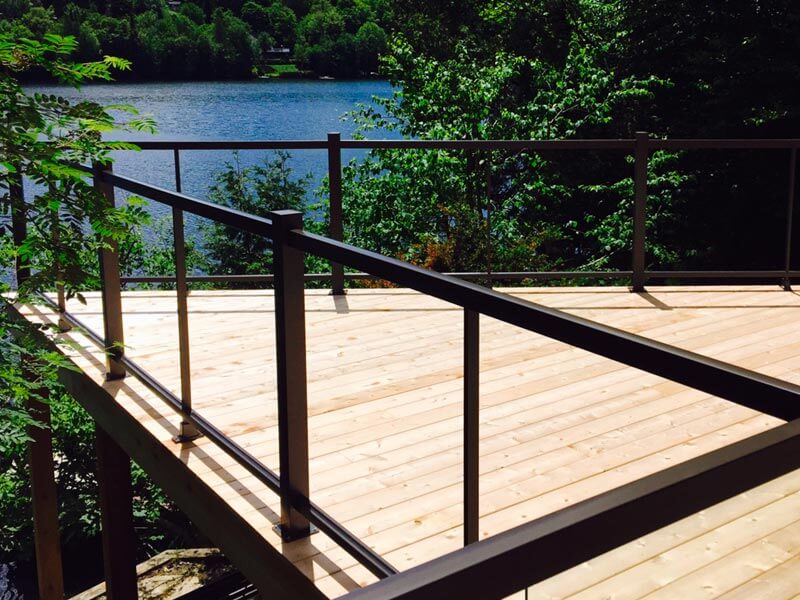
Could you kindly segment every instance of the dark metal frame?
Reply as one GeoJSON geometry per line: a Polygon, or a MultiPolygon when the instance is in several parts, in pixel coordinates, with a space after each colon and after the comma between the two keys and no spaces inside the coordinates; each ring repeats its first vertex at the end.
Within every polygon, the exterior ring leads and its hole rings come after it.
{"type": "MultiPolygon", "coordinates": [[[[107,371],[112,378],[132,374],[166,402],[194,431],[205,434],[281,498],[281,530],[288,540],[309,534],[313,523],[384,581],[351,594],[353,598],[431,598],[467,592],[485,597],[501,597],[684,516],[800,466],[800,387],[705,357],[487,289],[480,286],[302,230],[302,215],[294,211],[278,211],[266,219],[205,202],[113,173],[109,167],[97,165],[85,170],[94,176],[95,185],[112,204],[116,187],[171,206],[176,220],[176,257],[182,386],[180,399],[124,354],[118,257],[112,245],[102,255],[104,336],[91,332],[59,302],[45,299],[71,325],[81,328],[98,346],[111,352],[107,371]],[[438,298],[464,308],[464,549],[402,574],[312,502],[309,496],[303,281],[303,254],[310,253],[343,266],[438,298]],[[478,541],[479,316],[483,314],[791,422],[765,433],[686,462],[487,540],[478,541]],[[185,211],[274,240],[275,282],[279,423],[280,477],[274,473],[192,409],[188,373],[188,329],[182,219],[185,211]]],[[[636,154],[633,270],[601,275],[631,277],[637,290],[651,277],[708,277],[706,272],[669,273],[645,271],[643,265],[647,150],[662,147],[720,147],[720,140],[649,140],[641,133],[635,140],[544,142],[492,142],[492,147],[555,149],[632,149],[636,154]]],[[[799,273],[788,268],[797,140],[727,140],[722,146],[791,149],[786,262],[784,270],[725,273],[725,277],[789,279],[799,273]]],[[[488,142],[369,142],[332,140],[325,142],[228,143],[224,147],[338,148],[406,147],[486,149],[488,142]]],[[[213,148],[220,144],[183,142],[165,146],[175,151],[177,184],[180,188],[179,148],[213,148]]],[[[543,274],[547,277],[583,277],[586,273],[543,274]]],[[[486,274],[457,274],[466,277],[486,274]]]]}
{"type": "MultiPolygon", "coordinates": [[[[325,150],[327,154],[329,187],[330,227],[328,234],[332,239],[343,241],[342,180],[342,150],[414,149],[492,152],[496,150],[545,152],[552,151],[621,151],[632,155],[634,159],[633,179],[634,183],[633,238],[630,271],[493,272],[490,264],[486,272],[450,273],[455,276],[471,280],[499,281],[579,279],[616,280],[630,281],[634,291],[641,291],[646,282],[657,280],[689,280],[724,281],[733,279],[744,281],[778,281],[788,290],[793,279],[800,278],[800,271],[791,269],[792,216],[796,195],[795,182],[797,150],[800,146],[800,139],[651,139],[646,132],[636,132],[634,139],[550,140],[342,140],[339,133],[329,133],[326,140],[258,141],[144,141],[136,143],[143,150],[172,150],[174,158],[176,190],[180,191],[180,151],[204,150],[325,150]],[[790,154],[784,264],[781,270],[725,270],[657,271],[647,270],[646,235],[648,156],[655,150],[710,150],[788,150],[790,154]]],[[[346,280],[370,279],[370,274],[345,272],[342,265],[333,262],[330,274],[306,274],[307,280],[331,281],[332,294],[344,293],[346,280]]],[[[272,275],[230,276],[187,276],[187,282],[272,282],[272,275]]],[[[162,276],[140,277],[123,277],[123,283],[161,283],[174,282],[175,278],[162,276]]]]}

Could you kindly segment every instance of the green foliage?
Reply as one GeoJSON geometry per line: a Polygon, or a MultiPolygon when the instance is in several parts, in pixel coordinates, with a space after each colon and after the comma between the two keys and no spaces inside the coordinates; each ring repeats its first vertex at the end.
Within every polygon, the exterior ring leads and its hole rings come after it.
{"type": "MultiPolygon", "coordinates": [[[[613,14],[589,2],[575,3],[573,12],[544,3],[527,3],[523,6],[492,2],[473,2],[450,13],[425,5],[395,5],[396,17],[408,23],[393,39],[383,67],[397,87],[394,97],[380,101],[378,109],[364,107],[356,117],[363,130],[390,128],[408,137],[431,139],[557,139],[595,136],[631,105],[649,100],[664,83],[654,77],[632,77],[616,72],[610,61],[624,43],[624,32],[617,31],[613,14]]],[[[519,270],[591,265],[620,266],[629,253],[624,244],[630,203],[630,171],[591,156],[565,167],[562,158],[526,152],[457,153],[380,150],[361,165],[352,163],[346,172],[348,221],[352,241],[441,269],[458,270],[519,270]],[[379,213],[393,216],[388,224],[380,222],[379,213]]],[[[651,236],[652,243],[660,249],[658,238],[651,236]]]]}
{"type": "Polygon", "coordinates": [[[270,58],[265,52],[276,46],[294,48],[303,68],[326,74],[354,76],[376,70],[378,54],[385,48],[385,34],[377,23],[387,12],[379,0],[339,0],[334,4],[316,2],[311,10],[279,0],[266,1],[254,0],[201,0],[184,2],[174,11],[162,0],[100,0],[95,3],[49,0],[34,4],[27,0],[0,0],[0,33],[40,40],[46,34],[72,35],[79,44],[78,59],[93,62],[105,55],[124,56],[136,64],[136,70],[123,74],[123,78],[188,80],[195,79],[244,79],[269,71],[270,58]],[[319,39],[306,39],[318,23],[324,30],[319,39]],[[334,14],[338,26],[332,31],[325,23],[334,14]],[[298,32],[301,28],[305,32],[298,41],[298,32]],[[328,58],[319,53],[332,53],[328,58]],[[361,27],[369,26],[358,35],[361,27]]]}
{"type": "MultiPolygon", "coordinates": [[[[286,209],[300,210],[304,207],[310,175],[297,180],[292,177],[292,169],[288,166],[289,155],[284,152],[277,152],[261,164],[246,167],[241,165],[238,154],[234,154],[232,162],[226,163],[224,169],[216,175],[216,181],[209,192],[209,199],[216,203],[259,216],[266,216],[270,211],[286,209]]],[[[203,244],[208,260],[208,272],[216,274],[257,274],[272,273],[272,256],[271,241],[265,237],[252,234],[215,222],[205,223],[202,229],[204,237],[203,244]]]]}
{"type": "MultiPolygon", "coordinates": [[[[128,275],[165,276],[175,276],[175,257],[173,224],[171,218],[163,217],[145,227],[137,227],[129,237],[119,246],[121,271],[128,275]]],[[[194,236],[186,236],[185,241],[185,260],[187,273],[205,272],[208,268],[206,259],[194,236]]],[[[158,289],[174,289],[174,284],[158,284],[158,289]]],[[[143,289],[150,286],[146,284],[136,284],[137,289],[143,289]]]]}
{"type": "MultiPolygon", "coordinates": [[[[385,127],[413,139],[553,139],[633,137],[636,130],[678,137],[795,137],[800,125],[794,90],[800,85],[800,69],[790,55],[798,50],[795,30],[800,18],[797,4],[745,2],[723,10],[713,3],[659,2],[646,4],[619,0],[429,2],[411,0],[391,4],[389,21],[394,30],[382,67],[397,89],[376,108],[363,108],[355,117],[364,132],[385,127]]],[[[479,269],[491,260],[494,268],[630,268],[633,183],[631,162],[607,152],[546,153],[494,151],[486,155],[381,150],[372,153],[366,163],[347,167],[346,220],[351,241],[427,264],[456,269],[479,269]],[[461,252],[459,240],[471,240],[484,251],[461,252]]],[[[647,237],[647,260],[653,268],[730,267],[774,268],[780,261],[780,236],[774,235],[784,209],[785,180],[765,153],[655,153],[650,156],[647,237]]]]}
{"type": "MultiPolygon", "coordinates": [[[[57,384],[52,367],[37,378],[19,383],[48,391],[51,410],[54,453],[57,463],[56,469],[62,544],[69,548],[99,534],[100,524],[97,483],[94,460],[94,423],[88,413],[57,384]]],[[[5,443],[0,449],[0,520],[0,562],[30,559],[33,549],[29,479],[25,439],[19,435],[31,422],[15,422],[9,426],[3,421],[3,427],[16,431],[13,437],[1,436],[5,443]]],[[[197,534],[168,498],[150,481],[139,467],[133,465],[134,524],[138,532],[139,554],[142,559],[157,552],[158,547],[195,544],[197,534]]],[[[27,345],[26,354],[37,353],[36,345],[27,345]]],[[[16,374],[7,370],[3,373],[16,379],[16,374]]],[[[55,355],[46,358],[52,366],[55,355]]],[[[4,359],[0,366],[8,364],[4,359]]]]}
{"type": "MultiPolygon", "coordinates": [[[[77,50],[75,38],[47,34],[40,41],[0,34],[0,146],[3,155],[0,170],[0,258],[6,266],[18,258],[33,271],[31,277],[19,285],[18,296],[30,300],[33,294],[63,286],[69,295],[80,297],[79,290],[95,286],[97,262],[92,259],[108,238],[128,246],[130,232],[147,220],[140,201],[129,199],[125,207],[113,209],[85,180],[86,175],[68,163],[108,162],[112,150],[136,149],[129,143],[102,140],[102,133],[120,129],[151,132],[154,123],[128,106],[105,107],[83,100],[73,103],[54,95],[25,92],[17,77],[28,69],[40,69],[73,86],[95,79],[109,80],[113,69],[127,69],[129,62],[109,56],[98,62],[74,63],[68,57],[77,50]],[[13,206],[28,222],[28,236],[18,250],[11,240],[10,214],[13,206]],[[20,176],[37,185],[32,196],[21,204],[12,193],[20,176]]],[[[58,370],[72,367],[60,352],[43,349],[34,340],[28,327],[12,319],[7,297],[0,298],[0,515],[0,562],[31,559],[32,539],[26,447],[31,428],[43,426],[32,417],[28,407],[45,401],[51,407],[63,541],[67,545],[98,534],[97,493],[93,462],[93,427],[91,419],[57,382],[58,370]]],[[[153,544],[170,543],[164,528],[155,524],[169,518],[173,532],[191,532],[186,522],[138,468],[134,468],[136,514],[141,533],[143,557],[153,544]]]]}
{"type": "Polygon", "coordinates": [[[70,296],[93,280],[96,274],[85,268],[82,257],[97,252],[103,243],[99,235],[115,240],[122,240],[134,225],[146,218],[141,204],[134,199],[121,208],[111,208],[87,181],[84,172],[66,165],[74,163],[108,162],[112,150],[132,145],[106,141],[101,138],[102,133],[118,128],[140,131],[152,131],[152,118],[139,116],[134,108],[127,106],[103,107],[89,101],[81,101],[73,104],[58,96],[24,92],[16,76],[26,70],[36,68],[44,69],[63,82],[76,86],[91,79],[111,79],[111,69],[127,69],[130,63],[110,56],[94,63],[71,63],[67,58],[76,48],[74,38],[47,35],[43,41],[16,39],[0,34],[0,121],[0,146],[4,149],[0,169],[0,223],[4,228],[6,241],[9,237],[11,212],[14,207],[28,224],[28,236],[16,253],[21,262],[33,269],[32,276],[20,288],[21,294],[63,285],[70,296]],[[22,176],[40,187],[29,202],[19,203],[14,199],[13,188],[22,176]]]}

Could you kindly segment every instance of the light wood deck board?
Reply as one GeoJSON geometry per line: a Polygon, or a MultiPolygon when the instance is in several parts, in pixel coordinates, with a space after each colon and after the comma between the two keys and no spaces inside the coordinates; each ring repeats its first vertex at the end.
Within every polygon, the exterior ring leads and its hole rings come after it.
{"type": "MultiPolygon", "coordinates": [[[[334,299],[324,290],[309,290],[306,296],[312,499],[402,570],[461,546],[462,309],[406,290],[352,290],[345,298],[334,299]]],[[[481,536],[487,536],[778,424],[777,420],[486,317],[481,317],[481,536]]],[[[798,472],[648,536],[652,553],[643,558],[626,546],[532,588],[530,597],[602,597],[620,581],[635,581],[633,597],[674,592],[702,598],[768,586],[800,553],[800,526],[789,517],[800,492],[798,472]],[[734,525],[775,504],[775,514],[746,529],[734,525]],[[668,553],[673,575],[648,575],[647,564],[659,564],[668,553]],[[713,554],[691,550],[703,535],[717,536],[713,554]],[[576,589],[575,575],[590,569],[592,576],[576,589]],[[717,581],[728,568],[737,570],[737,576],[717,581]]],[[[520,297],[791,381],[800,383],[800,297],[773,287],[709,287],[653,288],[646,294],[632,294],[621,288],[538,288],[509,290],[520,297]]],[[[193,292],[189,300],[195,408],[270,467],[277,468],[273,314],[271,291],[193,292]]],[[[277,518],[278,500],[240,466],[205,439],[183,449],[169,442],[178,419],[155,399],[123,402],[133,415],[274,545],[281,547],[271,527],[277,518]]],[[[174,292],[127,292],[124,301],[127,353],[174,392],[179,390],[174,292]]],[[[307,541],[284,545],[282,551],[327,594],[336,595],[375,579],[329,539],[317,534],[307,541]]],[[[88,306],[73,304],[68,308],[95,330],[102,330],[98,294],[87,294],[88,306]]],[[[86,343],[80,366],[99,372],[103,359],[86,343]]]]}

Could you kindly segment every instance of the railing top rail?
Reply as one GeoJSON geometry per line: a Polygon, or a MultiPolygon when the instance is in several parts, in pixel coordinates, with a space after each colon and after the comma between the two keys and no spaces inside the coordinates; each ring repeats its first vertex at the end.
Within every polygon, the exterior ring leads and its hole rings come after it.
{"type": "Polygon", "coordinates": [[[252,149],[257,150],[279,150],[283,149],[290,150],[294,149],[309,150],[315,149],[320,150],[327,149],[329,143],[325,140],[173,140],[136,140],[131,142],[143,150],[231,150],[239,149],[244,150],[252,149]]]}
{"type": "MultiPolygon", "coordinates": [[[[636,139],[612,139],[523,140],[439,140],[343,139],[337,144],[343,149],[439,149],[462,150],[507,150],[511,151],[530,150],[535,151],[578,150],[634,150],[636,139]]],[[[134,140],[132,142],[144,150],[323,150],[330,148],[328,140],[134,140]]],[[[775,139],[734,139],[716,138],[702,139],[669,139],[647,138],[647,146],[651,149],[689,150],[694,149],[784,149],[800,148],[800,139],[795,138],[775,139]]]]}
{"type": "Polygon", "coordinates": [[[119,188],[168,205],[199,216],[214,220],[226,225],[240,229],[247,232],[272,238],[273,226],[272,221],[268,219],[209,202],[196,199],[181,193],[150,185],[134,179],[109,172],[104,170],[100,175],[101,179],[119,188]]]}
{"type": "Polygon", "coordinates": [[[775,139],[679,139],[659,139],[653,138],[648,140],[648,147],[652,149],[672,149],[676,150],[705,149],[785,149],[800,148],[800,139],[795,138],[775,139]]]}
{"type": "Polygon", "coordinates": [[[583,140],[342,140],[341,147],[348,149],[441,149],[464,150],[510,150],[514,151],[525,150],[543,151],[549,150],[632,150],[635,145],[635,139],[585,139],[583,140]]]}

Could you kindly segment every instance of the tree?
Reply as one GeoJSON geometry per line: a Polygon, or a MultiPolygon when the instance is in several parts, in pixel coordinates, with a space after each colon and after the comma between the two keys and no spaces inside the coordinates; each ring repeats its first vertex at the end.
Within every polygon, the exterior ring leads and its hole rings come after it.
{"type": "Polygon", "coordinates": [[[255,55],[254,42],[244,21],[235,16],[229,9],[217,8],[212,14],[214,40],[219,47],[217,57],[216,71],[218,75],[231,79],[240,78],[246,78],[252,75],[255,55]]]}
{"type": "Polygon", "coordinates": [[[270,20],[268,10],[259,3],[249,0],[242,5],[241,17],[250,27],[254,33],[267,32],[270,30],[270,20]]]}
{"type": "MultiPolygon", "coordinates": [[[[555,139],[604,136],[599,132],[624,131],[626,122],[614,123],[614,118],[651,97],[663,82],[651,77],[636,77],[615,71],[614,59],[624,46],[626,33],[616,27],[619,20],[606,3],[537,1],[519,4],[480,1],[474,2],[396,3],[395,24],[400,30],[392,39],[382,67],[399,91],[377,110],[368,108],[358,115],[362,128],[388,127],[407,137],[429,139],[555,139]]],[[[525,152],[463,153],[376,151],[365,164],[349,166],[346,200],[357,214],[348,216],[353,241],[449,270],[484,270],[490,259],[495,269],[506,269],[596,266],[623,267],[629,256],[621,244],[607,244],[610,234],[621,240],[629,233],[620,217],[632,207],[631,165],[596,155],[562,157],[525,152]],[[393,232],[380,231],[370,206],[378,202],[394,216],[393,232]],[[470,239],[483,250],[470,251],[470,239]]],[[[650,237],[653,248],[660,245],[655,222],[650,237]]]]}
{"type": "Polygon", "coordinates": [[[356,34],[356,41],[359,60],[359,67],[362,73],[373,73],[378,71],[378,60],[380,55],[386,50],[387,38],[385,31],[378,25],[371,21],[369,21],[360,26],[356,34]]]}
{"type": "Polygon", "coordinates": [[[310,12],[299,21],[297,29],[297,44],[295,50],[295,56],[300,63],[318,73],[326,75],[337,75],[340,65],[334,46],[336,42],[345,34],[344,19],[340,12],[326,0],[314,3],[310,12]]]}
{"type": "MultiPolygon", "coordinates": [[[[18,258],[33,271],[18,287],[19,298],[32,301],[34,293],[64,287],[68,296],[80,297],[80,290],[96,287],[98,264],[93,258],[108,238],[124,243],[131,229],[147,218],[136,199],[121,208],[113,208],[86,182],[84,173],[68,165],[72,163],[109,162],[112,149],[135,149],[129,144],[102,140],[101,133],[120,128],[139,131],[153,131],[153,119],[140,115],[131,107],[117,106],[113,109],[128,118],[115,118],[107,108],[83,99],[73,103],[59,96],[25,92],[18,76],[30,69],[40,69],[63,83],[75,86],[94,79],[110,80],[113,69],[128,69],[128,62],[108,56],[103,62],[73,63],[68,59],[76,50],[75,38],[46,35],[39,41],[0,35],[0,253],[6,272],[0,285],[8,292],[8,265],[18,258]],[[23,215],[28,224],[28,234],[19,247],[14,243],[9,225],[12,209],[23,215]],[[18,202],[12,190],[22,176],[39,186],[24,203],[18,202]]],[[[96,534],[98,523],[94,471],[89,465],[93,433],[92,420],[67,396],[55,378],[59,367],[69,367],[59,353],[39,348],[27,329],[9,318],[8,297],[2,295],[0,311],[0,515],[0,563],[31,557],[31,529],[25,448],[28,438],[26,427],[39,426],[26,410],[29,403],[47,401],[51,406],[58,464],[57,479],[66,544],[96,534]],[[48,390],[46,400],[41,390],[48,390]]],[[[153,532],[152,523],[171,514],[172,508],[138,469],[134,471],[136,514],[148,531],[143,542],[152,542],[164,532],[153,532]]]]}
{"type": "MultiPolygon", "coordinates": [[[[288,164],[290,156],[284,152],[276,152],[274,156],[261,164],[248,167],[241,166],[238,154],[234,154],[233,161],[225,164],[225,168],[216,175],[216,182],[209,192],[209,199],[216,203],[259,216],[266,216],[270,211],[285,209],[300,209],[304,206],[310,175],[295,181],[292,177],[292,171],[288,164]]],[[[271,263],[271,240],[215,222],[204,227],[204,245],[209,259],[209,271],[216,274],[260,274],[272,272],[271,263]]]]}
{"type": "Polygon", "coordinates": [[[205,20],[205,16],[201,7],[192,2],[185,2],[181,4],[180,9],[179,8],[180,13],[192,20],[197,25],[203,24],[205,20]]]}
{"type": "Polygon", "coordinates": [[[269,31],[279,45],[290,47],[294,45],[296,38],[295,32],[297,25],[297,18],[294,12],[281,2],[277,1],[271,4],[267,9],[267,13],[269,24],[269,31]]]}

